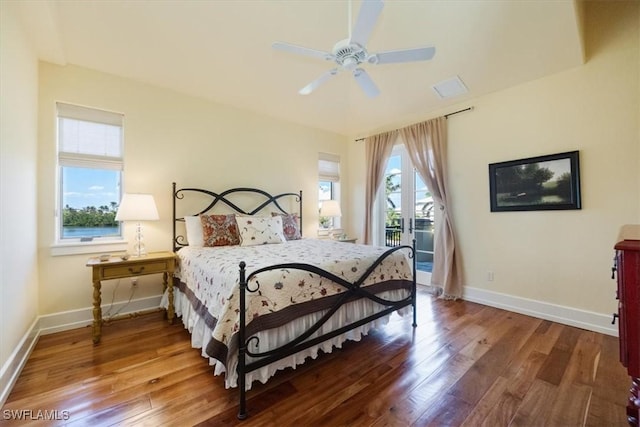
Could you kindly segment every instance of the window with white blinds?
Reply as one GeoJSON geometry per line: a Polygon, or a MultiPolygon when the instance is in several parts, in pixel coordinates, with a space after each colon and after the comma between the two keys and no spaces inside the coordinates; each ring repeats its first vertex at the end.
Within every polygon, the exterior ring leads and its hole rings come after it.
{"type": "Polygon", "coordinates": [[[321,181],[338,182],[340,181],[340,160],[339,156],[333,154],[323,153],[319,153],[319,161],[318,165],[319,173],[319,178],[321,181]]]}
{"type": "Polygon", "coordinates": [[[102,110],[91,109],[68,104],[57,103],[58,117],[58,154],[59,164],[63,166],[90,167],[100,167],[117,170],[123,170],[123,115],[102,110]]]}
{"type": "Polygon", "coordinates": [[[74,241],[89,242],[98,239],[120,237],[120,224],[114,219],[121,196],[121,182],[124,163],[123,148],[123,114],[64,103],[57,103],[57,128],[59,189],[58,193],[59,207],[57,218],[57,241],[74,241]]]}

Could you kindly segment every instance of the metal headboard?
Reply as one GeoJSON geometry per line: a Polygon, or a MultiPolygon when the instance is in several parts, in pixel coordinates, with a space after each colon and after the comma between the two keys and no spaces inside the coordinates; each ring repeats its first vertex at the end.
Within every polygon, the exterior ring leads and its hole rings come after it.
{"type": "Polygon", "coordinates": [[[185,222],[184,217],[177,218],[177,200],[184,199],[186,194],[191,193],[205,195],[212,198],[205,208],[191,214],[198,215],[211,211],[218,203],[223,203],[235,213],[250,215],[254,215],[266,207],[272,205],[280,212],[284,214],[292,213],[285,210],[279,202],[284,198],[293,197],[298,205],[298,210],[299,224],[302,231],[302,193],[301,189],[298,193],[285,193],[273,195],[263,190],[244,187],[229,189],[219,193],[204,189],[196,188],[183,188],[177,189],[175,181],[172,183],[173,205],[173,249],[176,251],[185,246],[189,246],[184,235],[177,234],[177,222],[185,222]],[[263,196],[264,200],[258,204],[255,208],[248,210],[241,208],[227,197],[240,194],[253,194],[263,196]]]}

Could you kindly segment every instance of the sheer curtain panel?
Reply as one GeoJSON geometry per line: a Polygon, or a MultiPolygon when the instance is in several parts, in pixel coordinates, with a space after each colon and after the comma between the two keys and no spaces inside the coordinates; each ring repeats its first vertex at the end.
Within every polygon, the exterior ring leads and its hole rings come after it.
{"type": "Polygon", "coordinates": [[[364,231],[364,244],[373,244],[373,230],[372,215],[377,191],[382,182],[387,161],[390,155],[398,135],[398,131],[394,131],[368,137],[365,140],[366,172],[365,216],[364,231]]]}
{"type": "Polygon", "coordinates": [[[455,299],[462,296],[461,269],[459,257],[456,251],[454,227],[451,213],[447,179],[447,125],[445,116],[433,119],[404,128],[400,130],[400,135],[407,149],[411,161],[429,189],[442,214],[442,218],[436,226],[435,237],[436,247],[434,253],[434,262],[431,280],[431,284],[438,289],[442,297],[446,299],[455,299]]]}

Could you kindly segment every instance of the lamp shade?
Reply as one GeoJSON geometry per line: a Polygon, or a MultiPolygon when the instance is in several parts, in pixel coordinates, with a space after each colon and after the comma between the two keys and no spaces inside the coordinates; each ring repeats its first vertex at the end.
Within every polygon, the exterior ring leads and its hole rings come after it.
{"type": "Polygon", "coordinates": [[[334,200],[327,200],[322,202],[320,210],[320,216],[331,217],[341,217],[341,209],[338,201],[334,200]]]}
{"type": "Polygon", "coordinates": [[[141,194],[125,193],[118,208],[118,209],[115,219],[117,221],[141,221],[158,220],[159,216],[153,196],[150,194],[141,194]]]}

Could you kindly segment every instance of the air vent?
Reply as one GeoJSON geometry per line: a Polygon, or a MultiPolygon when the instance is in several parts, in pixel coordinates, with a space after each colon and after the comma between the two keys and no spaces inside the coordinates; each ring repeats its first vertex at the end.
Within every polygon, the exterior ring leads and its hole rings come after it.
{"type": "Polygon", "coordinates": [[[432,86],[433,89],[436,93],[441,99],[446,99],[468,93],[468,89],[458,75],[454,77],[443,81],[442,81],[432,86]]]}

